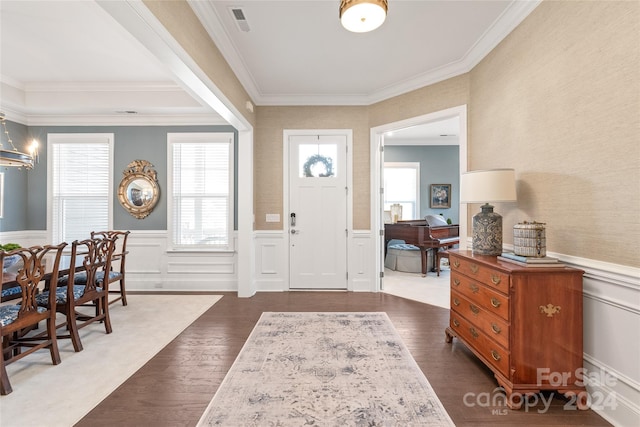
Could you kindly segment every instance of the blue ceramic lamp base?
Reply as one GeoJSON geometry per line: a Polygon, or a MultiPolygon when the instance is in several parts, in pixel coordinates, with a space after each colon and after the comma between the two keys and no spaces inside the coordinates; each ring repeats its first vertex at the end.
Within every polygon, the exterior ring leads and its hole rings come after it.
{"type": "Polygon", "coordinates": [[[473,251],[475,254],[496,256],[502,254],[502,217],[493,211],[493,206],[487,203],[481,207],[481,212],[477,214],[473,217],[473,240],[472,238],[473,251]]]}

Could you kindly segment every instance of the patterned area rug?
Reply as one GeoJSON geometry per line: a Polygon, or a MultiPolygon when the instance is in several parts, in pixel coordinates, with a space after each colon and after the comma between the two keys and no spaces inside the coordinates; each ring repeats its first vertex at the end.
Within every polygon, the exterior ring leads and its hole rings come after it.
{"type": "Polygon", "coordinates": [[[453,426],[453,423],[425,377],[408,351],[386,313],[263,313],[240,353],[199,422],[198,426],[304,426],[453,426]]]}

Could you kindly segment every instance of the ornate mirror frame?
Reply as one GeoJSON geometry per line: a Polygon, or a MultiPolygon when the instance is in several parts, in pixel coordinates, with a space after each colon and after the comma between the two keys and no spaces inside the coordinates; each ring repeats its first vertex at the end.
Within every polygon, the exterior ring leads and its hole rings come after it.
{"type": "Polygon", "coordinates": [[[159,199],[159,187],[157,181],[157,172],[153,169],[153,165],[149,162],[145,160],[133,160],[123,172],[124,177],[121,180],[118,191],[118,198],[120,203],[125,210],[138,219],[142,219],[148,216],[153,210],[159,199]]]}

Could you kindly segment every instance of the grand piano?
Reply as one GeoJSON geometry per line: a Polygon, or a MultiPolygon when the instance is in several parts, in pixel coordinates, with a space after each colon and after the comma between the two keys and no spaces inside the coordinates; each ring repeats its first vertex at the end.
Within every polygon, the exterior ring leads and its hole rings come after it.
{"type": "Polygon", "coordinates": [[[427,251],[434,250],[434,260],[436,259],[435,254],[441,248],[449,248],[459,243],[459,225],[433,226],[429,226],[426,220],[413,220],[399,221],[394,224],[385,224],[385,256],[388,242],[393,239],[398,239],[403,240],[408,244],[416,245],[421,250],[421,257],[422,275],[426,277],[427,271],[427,251]]]}

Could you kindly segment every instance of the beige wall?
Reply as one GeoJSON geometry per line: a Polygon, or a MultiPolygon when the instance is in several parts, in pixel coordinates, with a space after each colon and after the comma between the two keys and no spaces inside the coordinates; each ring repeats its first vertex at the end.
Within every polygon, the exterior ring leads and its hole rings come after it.
{"type": "MultiPolygon", "coordinates": [[[[518,203],[511,205],[497,205],[495,210],[504,216],[505,242],[512,243],[512,225],[523,220],[535,220],[547,223],[547,251],[640,267],[640,253],[635,250],[640,232],[640,43],[640,1],[545,1],[470,73],[365,107],[257,107],[255,117],[254,150],[255,210],[257,230],[282,229],[282,223],[265,223],[265,213],[282,213],[282,133],[284,129],[353,128],[354,144],[354,229],[368,229],[370,225],[370,201],[369,128],[464,104],[468,104],[468,165],[470,170],[498,167],[515,167],[518,181],[518,203]]],[[[240,111],[247,95],[222,57],[184,2],[147,2],[146,3],[240,111]]],[[[471,214],[480,208],[471,206],[471,214]]]]}
{"type": "Polygon", "coordinates": [[[254,135],[254,174],[256,230],[282,230],[282,223],[265,223],[266,213],[280,213],[282,218],[286,217],[282,211],[283,202],[282,163],[282,137],[284,129],[353,129],[353,226],[355,230],[368,230],[370,226],[371,196],[370,185],[370,128],[384,124],[422,115],[468,103],[468,76],[464,75],[399,96],[370,106],[358,107],[257,107],[257,124],[254,135]]]}
{"type": "Polygon", "coordinates": [[[266,223],[265,218],[266,213],[279,213],[284,219],[283,205],[283,130],[288,129],[352,129],[353,133],[353,229],[369,229],[370,194],[369,183],[369,128],[366,107],[313,107],[257,107],[257,125],[254,130],[254,209],[256,220],[255,228],[259,230],[283,230],[283,223],[266,223]]]}
{"type": "MultiPolygon", "coordinates": [[[[469,110],[469,137],[468,148],[469,170],[511,166],[516,169],[518,198],[517,205],[496,205],[496,211],[504,215],[505,242],[512,243],[512,224],[525,220],[546,222],[547,250],[559,253],[631,266],[640,267],[640,254],[637,250],[640,228],[640,2],[567,2],[545,1],[471,72],[471,102],[469,110]]],[[[480,209],[474,205],[470,211],[474,213],[480,209]]]]}
{"type": "Polygon", "coordinates": [[[235,75],[219,50],[213,42],[191,8],[185,0],[144,0],[145,5],[171,34],[180,45],[224,94],[234,106],[251,124],[255,126],[255,112],[249,112],[245,107],[247,101],[251,101],[251,99],[235,75]]]}
{"type": "Polygon", "coordinates": [[[370,126],[374,127],[451,108],[469,103],[469,77],[467,73],[429,86],[424,87],[406,94],[373,104],[369,108],[370,126]]]}

